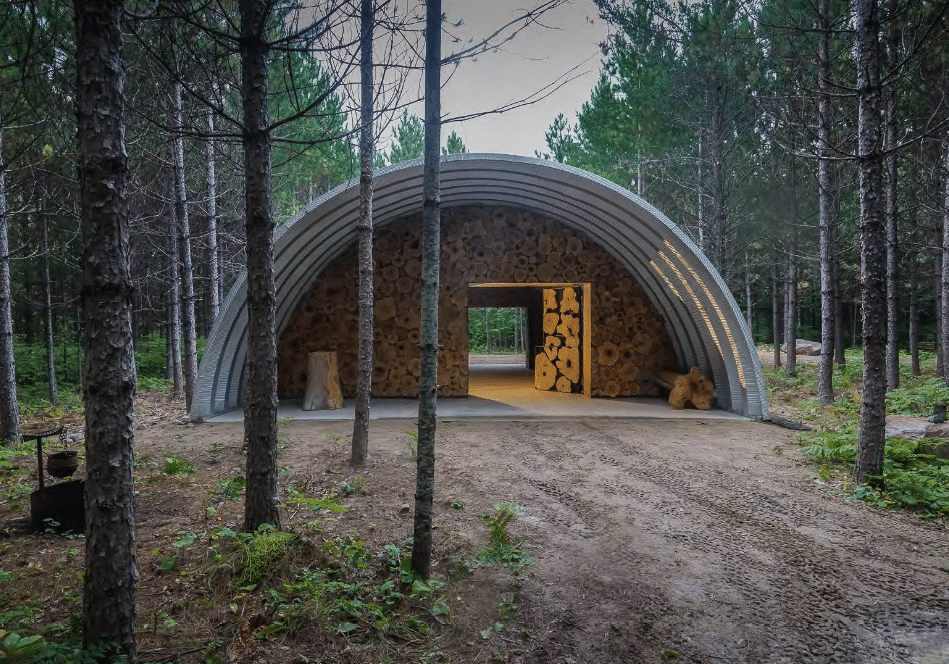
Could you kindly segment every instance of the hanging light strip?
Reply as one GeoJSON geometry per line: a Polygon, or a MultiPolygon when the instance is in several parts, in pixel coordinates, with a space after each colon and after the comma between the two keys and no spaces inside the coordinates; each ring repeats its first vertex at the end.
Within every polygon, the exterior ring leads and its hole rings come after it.
{"type": "Polygon", "coordinates": [[[654,260],[650,259],[650,265],[653,269],[663,280],[671,291],[680,301],[684,302],[683,298],[671,281],[654,260]]]}
{"type": "Polygon", "coordinates": [[[743,388],[747,387],[743,366],[740,357],[737,344],[729,325],[723,314],[717,301],[713,296],[704,282],[688,262],[666,238],[663,242],[685,267],[704,292],[716,313],[725,331],[734,359],[739,378],[743,388]]]}
{"type": "Polygon", "coordinates": [[[664,253],[660,250],[659,255],[668,265],[676,275],[691,297],[700,314],[705,322],[714,343],[720,355],[724,361],[724,356],[720,342],[709,317],[704,307],[695,294],[688,282],[673,261],[664,253]]]}

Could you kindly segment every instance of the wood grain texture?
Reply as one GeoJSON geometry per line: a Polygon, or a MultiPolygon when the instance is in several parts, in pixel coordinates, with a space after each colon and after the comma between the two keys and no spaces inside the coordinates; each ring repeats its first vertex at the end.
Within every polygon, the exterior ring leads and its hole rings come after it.
{"type": "MultiPolygon", "coordinates": [[[[588,337],[573,347],[591,343],[593,365],[580,371],[590,373],[590,391],[593,396],[659,395],[659,388],[649,378],[654,371],[679,369],[661,318],[628,270],[587,236],[531,211],[503,207],[471,206],[443,210],[439,310],[439,396],[467,396],[468,387],[467,293],[469,283],[521,283],[538,281],[538,266],[548,263],[554,266],[553,283],[589,283],[591,312],[589,323],[580,319],[572,301],[581,299],[577,288],[561,312],[561,303],[549,300],[553,334],[559,325],[572,334],[565,335],[558,347],[570,347],[576,337],[584,339],[582,325],[590,324],[588,337]],[[562,313],[572,315],[576,322],[563,323],[562,313]],[[602,370],[607,367],[616,368],[608,377],[602,370]]],[[[417,395],[417,369],[411,361],[418,356],[420,284],[410,273],[421,263],[418,214],[380,228],[374,238],[376,321],[372,395],[400,397],[417,395]]],[[[302,397],[306,384],[306,357],[310,351],[338,350],[342,394],[351,398],[355,389],[355,371],[345,350],[356,348],[356,251],[354,245],[329,264],[317,279],[283,330],[279,345],[279,391],[282,397],[302,397]]],[[[558,360],[551,348],[549,361],[558,360]]]]}

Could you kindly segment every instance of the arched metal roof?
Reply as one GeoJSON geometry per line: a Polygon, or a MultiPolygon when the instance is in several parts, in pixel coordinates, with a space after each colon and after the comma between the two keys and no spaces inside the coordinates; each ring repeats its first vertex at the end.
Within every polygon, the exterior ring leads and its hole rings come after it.
{"type": "MultiPolygon", "coordinates": [[[[447,207],[466,205],[497,205],[528,208],[587,234],[626,265],[662,316],[682,367],[696,366],[714,379],[718,407],[750,417],[768,418],[766,395],[759,358],[741,313],[719,274],[693,242],[662,213],[634,194],[598,176],[559,163],[525,157],[490,154],[444,155],[441,170],[441,205],[447,207]]],[[[327,193],[289,222],[278,227],[275,240],[276,324],[279,334],[301,300],[326,265],[356,240],[356,222],[359,210],[359,185],[356,179],[327,193]]],[[[241,275],[231,290],[206,345],[192,402],[191,418],[204,418],[233,409],[243,403],[246,324],[246,273],[241,275]]],[[[373,207],[376,228],[422,209],[423,169],[421,159],[385,168],[376,174],[373,207]]]]}

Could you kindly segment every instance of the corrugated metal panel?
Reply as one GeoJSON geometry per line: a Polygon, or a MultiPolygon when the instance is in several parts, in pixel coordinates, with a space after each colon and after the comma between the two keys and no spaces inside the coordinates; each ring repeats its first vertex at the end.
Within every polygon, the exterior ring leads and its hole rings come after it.
{"type": "MultiPolygon", "coordinates": [[[[443,207],[479,204],[528,208],[588,234],[627,266],[663,317],[683,369],[695,365],[714,378],[719,406],[750,417],[768,417],[767,402],[759,358],[738,307],[718,273],[688,237],[660,212],[639,197],[602,178],[559,163],[518,156],[465,154],[443,157],[441,199],[443,207]]],[[[357,180],[330,191],[277,230],[275,242],[275,275],[278,298],[276,323],[278,331],[283,329],[301,299],[326,265],[356,240],[355,230],[359,201],[357,180]]],[[[246,323],[246,278],[243,274],[232,288],[206,346],[192,407],[192,418],[207,417],[239,406],[243,395],[246,323]]],[[[374,224],[379,227],[422,209],[422,162],[418,160],[380,170],[377,174],[374,195],[374,224]]]]}

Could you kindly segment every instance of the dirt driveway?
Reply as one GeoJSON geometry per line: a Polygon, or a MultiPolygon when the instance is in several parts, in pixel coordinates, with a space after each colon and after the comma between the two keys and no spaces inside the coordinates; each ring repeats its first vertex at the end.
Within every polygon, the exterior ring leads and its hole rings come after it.
{"type": "Polygon", "coordinates": [[[447,426],[444,455],[477,474],[485,492],[504,495],[525,505],[536,562],[525,595],[536,625],[548,625],[528,650],[530,662],[653,662],[663,650],[678,652],[685,662],[921,662],[949,663],[949,539],[945,525],[879,512],[861,504],[848,504],[814,484],[806,470],[772,449],[789,435],[756,423],[635,421],[626,423],[518,424],[491,436],[487,423],[447,426]]]}
{"type": "MultiPolygon", "coordinates": [[[[451,662],[657,663],[662,661],[767,663],[944,664],[949,661],[949,531],[945,522],[926,522],[909,515],[883,512],[861,503],[848,503],[828,485],[816,483],[812,469],[795,463],[796,448],[791,432],[755,422],[674,420],[496,422],[475,420],[440,423],[436,483],[436,556],[446,557],[459,540],[484,540],[479,516],[501,501],[524,506],[511,528],[535,559],[513,597],[519,608],[518,631],[502,642],[481,642],[477,630],[489,625],[471,624],[452,653],[451,662]]],[[[357,528],[360,521],[388,537],[404,537],[410,531],[414,468],[403,441],[412,422],[382,421],[372,424],[372,458],[364,476],[371,495],[352,502],[339,528],[357,528]]],[[[279,462],[317,479],[342,468],[344,450],[331,449],[328,441],[350,432],[349,423],[285,422],[287,443],[279,462]]],[[[213,441],[240,441],[241,424],[199,425],[184,435],[141,432],[144,446],[180,447],[194,458],[213,441]]],[[[452,607],[461,620],[491,620],[489,613],[452,607]]]]}

